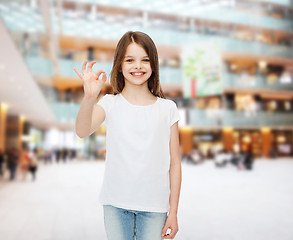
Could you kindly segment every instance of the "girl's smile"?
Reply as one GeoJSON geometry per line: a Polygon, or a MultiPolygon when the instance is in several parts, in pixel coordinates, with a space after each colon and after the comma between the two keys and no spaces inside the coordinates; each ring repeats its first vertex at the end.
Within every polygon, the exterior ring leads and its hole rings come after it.
{"type": "Polygon", "coordinates": [[[136,77],[141,77],[146,73],[144,72],[131,72],[131,76],[132,75],[136,77]]]}

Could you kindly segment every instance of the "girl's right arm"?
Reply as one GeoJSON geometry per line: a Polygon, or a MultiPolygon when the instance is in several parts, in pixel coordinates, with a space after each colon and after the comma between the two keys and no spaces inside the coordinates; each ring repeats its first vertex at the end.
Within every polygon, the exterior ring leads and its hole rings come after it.
{"type": "Polygon", "coordinates": [[[84,61],[82,68],[82,75],[75,67],[74,70],[83,81],[84,93],[84,97],[81,103],[81,106],[77,115],[75,126],[76,133],[80,138],[84,138],[92,134],[101,124],[105,118],[105,113],[103,108],[95,103],[98,96],[103,86],[107,79],[105,71],[100,70],[96,73],[92,73],[92,66],[96,63],[95,61],[91,62],[88,66],[88,71],[86,71],[86,67],[87,61],[84,61]],[[102,73],[103,75],[100,80],[99,77],[102,73]]]}

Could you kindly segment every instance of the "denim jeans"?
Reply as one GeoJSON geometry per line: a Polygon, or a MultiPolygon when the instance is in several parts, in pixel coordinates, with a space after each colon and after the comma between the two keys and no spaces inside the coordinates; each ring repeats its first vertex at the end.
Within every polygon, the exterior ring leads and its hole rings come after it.
{"type": "Polygon", "coordinates": [[[107,235],[107,239],[110,240],[159,240],[163,239],[161,236],[167,217],[167,213],[149,212],[142,211],[130,210],[119,208],[109,205],[103,205],[104,213],[104,218],[105,230],[107,235]]]}

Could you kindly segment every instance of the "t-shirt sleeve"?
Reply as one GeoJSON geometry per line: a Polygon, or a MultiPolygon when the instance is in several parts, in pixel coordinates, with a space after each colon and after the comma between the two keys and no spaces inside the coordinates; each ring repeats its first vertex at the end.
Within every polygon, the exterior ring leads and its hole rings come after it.
{"type": "Polygon", "coordinates": [[[107,118],[109,115],[110,109],[112,105],[114,99],[112,94],[107,94],[100,98],[100,100],[96,103],[99,105],[104,109],[105,113],[105,119],[103,123],[101,124],[105,123],[103,124],[107,125],[107,118]]]}
{"type": "Polygon", "coordinates": [[[175,102],[171,100],[170,116],[170,125],[169,125],[170,127],[176,122],[180,120],[180,117],[179,112],[177,106],[175,102]]]}

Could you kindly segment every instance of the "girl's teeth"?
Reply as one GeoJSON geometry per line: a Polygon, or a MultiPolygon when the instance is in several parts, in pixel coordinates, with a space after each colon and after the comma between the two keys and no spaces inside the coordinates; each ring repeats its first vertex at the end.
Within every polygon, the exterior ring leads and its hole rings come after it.
{"type": "Polygon", "coordinates": [[[133,75],[143,75],[143,73],[133,73],[133,75]]]}

